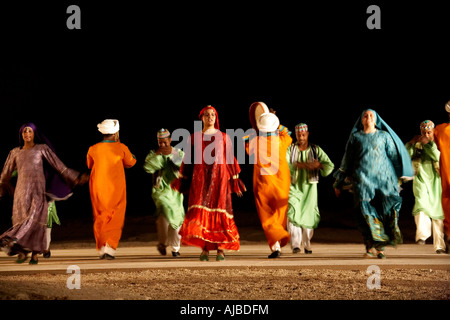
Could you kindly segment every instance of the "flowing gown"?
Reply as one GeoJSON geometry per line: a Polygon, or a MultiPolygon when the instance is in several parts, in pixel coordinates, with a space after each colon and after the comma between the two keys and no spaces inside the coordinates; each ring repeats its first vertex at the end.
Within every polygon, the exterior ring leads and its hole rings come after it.
{"type": "Polygon", "coordinates": [[[355,201],[362,215],[356,215],[359,219],[358,223],[363,235],[367,250],[374,246],[379,249],[388,244],[395,245],[402,242],[402,238],[398,223],[398,216],[402,201],[399,192],[396,171],[401,165],[397,150],[393,140],[387,132],[382,130],[378,130],[373,133],[366,134],[362,131],[358,131],[352,134],[347,144],[346,151],[339,169],[333,176],[337,179],[336,187],[342,186],[346,177],[351,177],[353,182],[355,201]]]}
{"type": "Polygon", "coordinates": [[[195,246],[209,250],[238,250],[240,246],[239,235],[234,219],[231,194],[245,191],[245,187],[239,177],[240,167],[234,156],[233,147],[229,136],[220,131],[214,134],[205,134],[198,132],[192,134],[188,142],[188,147],[180,169],[180,178],[171,183],[173,188],[182,192],[189,190],[188,207],[185,218],[179,233],[181,235],[183,244],[195,246]]]}
{"type": "Polygon", "coordinates": [[[9,154],[4,166],[0,179],[0,184],[3,188],[9,181],[13,172],[17,169],[18,175],[14,195],[12,222],[13,226],[2,235],[0,237],[1,246],[10,249],[13,245],[17,245],[23,250],[28,251],[41,252],[46,249],[47,244],[46,233],[48,213],[48,205],[46,193],[46,178],[44,172],[44,163],[46,162],[57,171],[69,185],[73,185],[80,172],[67,168],[64,164],[46,144],[36,144],[32,149],[22,149],[18,147],[12,150],[9,154]]]}

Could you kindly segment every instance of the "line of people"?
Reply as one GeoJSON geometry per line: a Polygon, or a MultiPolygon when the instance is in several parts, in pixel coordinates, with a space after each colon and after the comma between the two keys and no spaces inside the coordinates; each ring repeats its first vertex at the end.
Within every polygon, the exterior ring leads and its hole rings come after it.
{"type": "MultiPolygon", "coordinates": [[[[374,110],[366,109],[357,120],[351,132],[340,167],[333,175],[336,197],[344,188],[354,193],[357,222],[363,236],[367,257],[384,258],[386,245],[397,245],[403,241],[397,220],[402,201],[399,192],[399,182],[413,180],[413,189],[416,200],[413,212],[417,226],[416,242],[423,243],[429,237],[433,225],[434,247],[437,253],[447,252],[448,244],[450,207],[450,122],[435,127],[429,119],[420,125],[421,134],[404,145],[396,134],[374,110]]],[[[136,159],[125,144],[119,142],[119,120],[108,119],[97,125],[103,136],[102,141],[90,147],[87,156],[87,164],[90,174],[82,174],[65,166],[57,156],[49,140],[31,123],[24,124],[19,131],[19,146],[10,151],[0,178],[0,195],[14,194],[12,227],[0,236],[0,246],[9,256],[18,255],[16,262],[24,263],[31,252],[30,264],[37,264],[39,253],[50,257],[49,248],[51,225],[58,222],[54,200],[68,199],[75,187],[89,182],[94,223],[93,228],[100,259],[114,259],[124,223],[126,206],[125,168],[130,168],[136,164],[136,159]],[[14,189],[10,182],[15,173],[18,178],[14,189]]],[[[208,261],[210,251],[216,250],[216,261],[225,260],[225,250],[240,250],[240,238],[233,214],[232,194],[242,197],[247,188],[239,177],[240,169],[230,137],[220,130],[218,114],[214,107],[208,105],[198,114],[203,124],[202,130],[191,135],[184,150],[172,148],[170,132],[166,129],[157,131],[158,149],[149,152],[143,166],[145,171],[153,176],[152,197],[156,206],[158,241],[157,250],[165,256],[167,245],[171,247],[173,256],[178,257],[181,244],[200,247],[200,261],[208,261]],[[188,196],[187,211],[183,205],[184,196],[188,196]],[[214,161],[206,161],[203,157],[207,153],[214,161]]],[[[254,132],[244,139],[246,153],[255,159],[253,173],[253,189],[255,204],[271,253],[268,258],[281,257],[281,248],[290,242],[294,253],[312,253],[311,240],[320,220],[318,205],[317,184],[320,176],[325,177],[332,173],[334,164],[320,146],[309,143],[309,130],[307,124],[301,123],[295,127],[296,143],[292,140],[290,131],[281,124],[274,111],[261,102],[255,102],[250,107],[250,119],[254,132]]],[[[450,102],[445,106],[450,117],[450,102]]]]}

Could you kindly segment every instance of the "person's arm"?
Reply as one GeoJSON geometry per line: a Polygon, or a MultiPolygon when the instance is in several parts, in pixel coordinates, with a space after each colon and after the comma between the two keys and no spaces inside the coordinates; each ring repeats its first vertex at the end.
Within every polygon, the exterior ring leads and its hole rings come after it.
{"type": "Polygon", "coordinates": [[[133,167],[136,163],[137,162],[136,157],[132,154],[127,146],[121,143],[124,153],[123,163],[125,168],[129,168],[133,167]]]}
{"type": "Polygon", "coordinates": [[[322,176],[325,177],[331,174],[334,168],[334,164],[323,150],[323,149],[318,146],[317,145],[318,160],[321,166],[321,168],[319,169],[322,176]]]}
{"type": "Polygon", "coordinates": [[[17,149],[12,149],[9,153],[6,161],[3,168],[2,172],[0,176],[0,198],[8,194],[12,195],[14,193],[14,189],[10,181],[14,172],[17,170],[16,163],[16,159],[17,149]]]}
{"type": "Polygon", "coordinates": [[[146,172],[150,174],[154,174],[156,171],[161,170],[164,166],[164,159],[162,155],[161,154],[157,154],[154,150],[151,150],[147,156],[146,156],[143,167],[146,172]]]}

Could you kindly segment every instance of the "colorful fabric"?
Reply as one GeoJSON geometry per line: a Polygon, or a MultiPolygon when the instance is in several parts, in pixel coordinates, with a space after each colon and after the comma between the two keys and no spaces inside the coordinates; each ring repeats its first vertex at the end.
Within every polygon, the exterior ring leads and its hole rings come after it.
{"type": "Polygon", "coordinates": [[[157,132],[157,139],[162,139],[169,138],[170,136],[170,132],[166,129],[163,128],[161,129],[157,132]]]}
{"type": "Polygon", "coordinates": [[[171,188],[171,183],[178,178],[180,168],[184,154],[183,150],[172,148],[172,153],[168,155],[156,154],[154,150],[150,151],[146,158],[143,166],[145,171],[153,176],[152,198],[156,207],[156,211],[155,213],[157,217],[161,215],[165,217],[170,225],[174,230],[178,229],[182,224],[184,220],[185,214],[183,203],[183,194],[171,188]]]}
{"type": "Polygon", "coordinates": [[[424,145],[419,142],[413,144],[407,143],[406,147],[413,161],[417,161],[417,173],[413,181],[413,191],[415,198],[415,204],[413,208],[412,214],[417,215],[421,211],[429,217],[433,219],[443,219],[444,215],[441,201],[442,193],[441,179],[438,172],[435,168],[434,163],[439,161],[440,153],[436,144],[432,141],[424,145]],[[417,160],[413,158],[417,156],[417,160]]]}
{"type": "Polygon", "coordinates": [[[47,248],[46,232],[48,215],[48,205],[46,193],[46,178],[44,172],[44,163],[47,163],[54,171],[59,173],[67,185],[73,187],[75,182],[78,178],[79,172],[66,167],[47,144],[36,144],[33,148],[27,149],[23,149],[19,147],[11,150],[5,163],[0,179],[0,188],[3,189],[10,183],[12,173],[17,170],[17,180],[14,193],[12,220],[13,226],[2,235],[0,237],[1,246],[11,247],[14,244],[31,251],[41,252],[47,248]]]}
{"type": "MultiPolygon", "coordinates": [[[[182,244],[195,246],[209,250],[240,250],[240,237],[234,219],[231,194],[245,191],[245,186],[238,177],[241,170],[239,165],[234,156],[234,151],[230,136],[218,130],[215,134],[205,134],[201,132],[196,132],[190,136],[180,170],[180,178],[175,180],[171,185],[176,191],[188,193],[188,207],[184,221],[179,232],[182,238],[182,244]],[[192,162],[192,156],[196,154],[196,159],[192,162]]],[[[218,117],[215,122],[218,128],[218,117]]]]}
{"type": "Polygon", "coordinates": [[[414,175],[410,157],[404,145],[399,146],[396,142],[398,138],[377,114],[373,111],[377,118],[376,126],[379,130],[366,134],[362,129],[362,114],[355,125],[346,146],[346,150],[339,169],[334,174],[336,188],[341,188],[346,178],[351,178],[353,181],[355,201],[359,212],[356,216],[360,228],[362,232],[367,249],[373,247],[382,248],[386,245],[395,245],[402,242],[402,238],[398,223],[398,216],[402,201],[398,188],[398,177],[414,175]],[[408,156],[408,162],[403,157],[403,148],[408,156]],[[380,130],[384,128],[391,131],[380,130]]]}
{"type": "Polygon", "coordinates": [[[370,110],[375,114],[376,120],[375,127],[380,130],[385,130],[391,138],[395,146],[396,150],[397,156],[399,160],[395,167],[395,171],[398,178],[413,179],[414,173],[410,157],[402,141],[395,132],[378,114],[375,110],[369,109],[365,109],[356,122],[352,129],[350,137],[355,133],[363,129],[362,118],[365,112],[370,110]]]}
{"type": "Polygon", "coordinates": [[[427,130],[425,131],[431,130],[435,128],[435,124],[430,120],[427,120],[423,121],[420,125],[420,129],[423,130],[427,130]]]}
{"type": "Polygon", "coordinates": [[[323,167],[319,171],[321,176],[325,177],[331,174],[335,166],[324,151],[319,146],[313,145],[309,145],[307,149],[302,151],[298,149],[298,145],[295,143],[289,146],[286,156],[287,157],[291,178],[287,216],[289,220],[294,226],[309,229],[316,229],[320,221],[320,215],[318,205],[318,197],[317,186],[318,178],[311,180],[311,171],[303,169],[298,169],[296,165],[298,163],[310,162],[315,159],[321,163],[323,167]],[[312,150],[315,149],[314,156],[312,150]]]}
{"type": "MultiPolygon", "coordinates": [[[[44,173],[46,180],[46,193],[49,198],[56,200],[65,200],[69,198],[72,194],[72,189],[70,185],[60,176],[59,172],[57,172],[46,162],[44,162],[44,173]]],[[[33,123],[24,123],[19,130],[19,145],[22,147],[24,144],[22,134],[25,128],[29,127],[33,130],[34,134],[34,144],[46,144],[52,151],[56,153],[55,149],[52,144],[42,131],[33,123]]]]}
{"type": "Polygon", "coordinates": [[[125,217],[126,205],[126,185],[125,172],[124,168],[129,168],[135,165],[136,159],[131,153],[127,146],[119,142],[103,141],[90,147],[87,154],[87,166],[91,171],[89,185],[93,212],[94,224],[94,234],[98,251],[107,245],[113,249],[117,248],[122,232],[125,217]]]}
{"type": "Polygon", "coordinates": [[[295,130],[297,132],[303,132],[303,131],[307,132],[308,131],[308,127],[307,124],[303,123],[299,123],[301,124],[296,125],[295,130]]]}
{"type": "Polygon", "coordinates": [[[290,173],[286,153],[289,145],[293,142],[286,127],[279,125],[279,135],[265,135],[251,136],[249,141],[246,144],[246,150],[250,157],[255,159],[253,174],[253,189],[256,207],[269,247],[273,248],[278,241],[282,248],[289,242],[290,236],[286,229],[288,204],[290,185],[290,173]]]}
{"type": "Polygon", "coordinates": [[[57,213],[55,202],[56,201],[49,201],[48,204],[48,213],[47,224],[47,228],[52,228],[54,222],[55,223],[59,225],[60,225],[60,221],[58,216],[57,213]]]}
{"type": "Polygon", "coordinates": [[[434,133],[435,137],[435,141],[440,151],[439,165],[440,163],[440,171],[442,190],[442,197],[441,199],[444,212],[444,221],[445,231],[448,237],[450,237],[450,147],[450,123],[444,123],[436,126],[434,133]]]}

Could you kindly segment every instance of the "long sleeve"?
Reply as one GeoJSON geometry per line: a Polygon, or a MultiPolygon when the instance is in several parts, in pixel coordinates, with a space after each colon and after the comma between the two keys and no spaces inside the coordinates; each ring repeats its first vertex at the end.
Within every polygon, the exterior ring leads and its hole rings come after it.
{"type": "Polygon", "coordinates": [[[352,171],[354,166],[354,138],[355,137],[351,136],[347,143],[344,155],[339,168],[335,172],[332,177],[336,178],[334,185],[335,188],[341,188],[344,183],[344,181],[347,177],[351,177],[353,173],[352,171]]]}
{"type": "Polygon", "coordinates": [[[42,145],[42,154],[43,156],[49,164],[69,185],[74,186],[80,174],[78,171],[68,168],[56,155],[47,145],[42,145]]]}
{"type": "Polygon", "coordinates": [[[423,145],[423,148],[425,152],[430,158],[431,160],[436,162],[439,161],[440,157],[440,152],[438,148],[436,143],[432,141],[431,141],[427,144],[423,145]]]}
{"type": "Polygon", "coordinates": [[[123,144],[121,144],[124,152],[123,163],[125,168],[129,168],[133,167],[136,163],[137,161],[134,155],[132,154],[127,146],[123,144]]]}
{"type": "Polygon", "coordinates": [[[6,192],[12,188],[10,181],[11,178],[13,173],[17,170],[16,161],[15,162],[17,152],[18,148],[11,150],[8,155],[7,159],[4,165],[0,178],[0,197],[4,195],[6,192]]]}
{"type": "Polygon", "coordinates": [[[157,155],[153,149],[146,157],[144,162],[144,166],[143,167],[146,172],[150,174],[154,174],[156,171],[161,170],[164,166],[164,159],[162,155],[157,155]]]}
{"type": "Polygon", "coordinates": [[[244,184],[240,178],[239,179],[239,174],[241,171],[239,164],[234,156],[233,147],[231,140],[228,135],[224,134],[225,146],[225,156],[230,179],[231,188],[231,192],[236,193],[241,192],[245,192],[246,188],[244,184]]]}
{"type": "Polygon", "coordinates": [[[385,136],[386,137],[385,142],[385,147],[386,153],[393,165],[398,177],[400,177],[401,176],[402,166],[398,151],[393,139],[392,140],[391,136],[386,133],[385,136]]]}
{"type": "Polygon", "coordinates": [[[331,174],[334,168],[334,164],[330,159],[326,153],[320,147],[316,147],[318,148],[318,160],[321,164],[322,166],[322,170],[321,168],[320,172],[323,177],[325,177],[331,174]]]}

